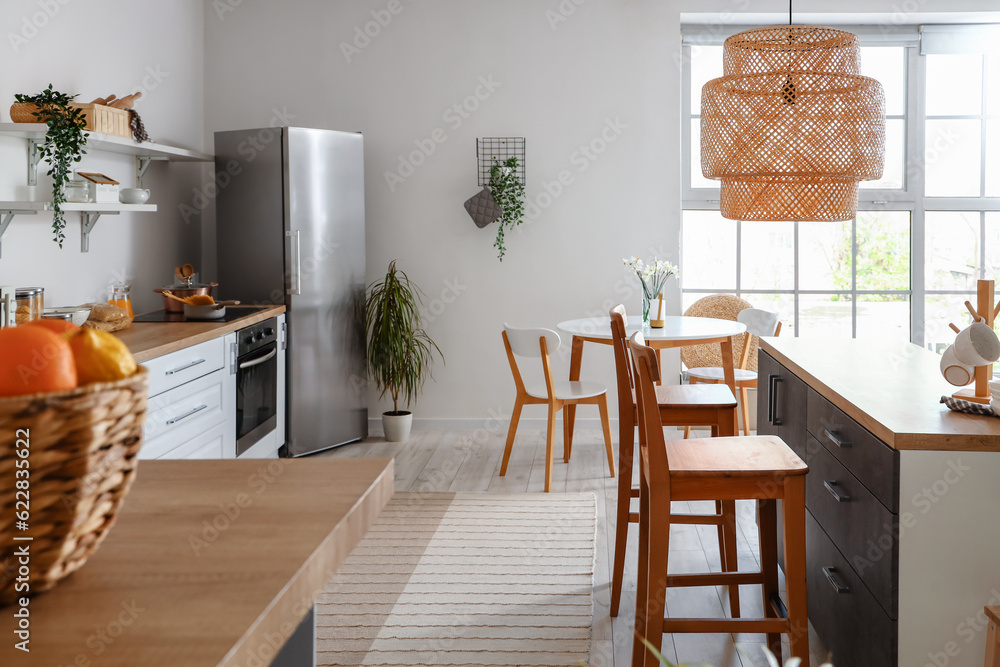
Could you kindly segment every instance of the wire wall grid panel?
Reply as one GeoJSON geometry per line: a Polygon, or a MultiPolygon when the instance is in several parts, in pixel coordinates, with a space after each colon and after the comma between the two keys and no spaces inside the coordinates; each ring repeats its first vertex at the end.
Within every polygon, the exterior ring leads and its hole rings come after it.
{"type": "Polygon", "coordinates": [[[509,158],[514,157],[518,159],[517,176],[522,185],[526,185],[525,172],[525,137],[484,137],[476,139],[479,185],[483,187],[490,184],[490,171],[496,162],[502,164],[509,158]]]}

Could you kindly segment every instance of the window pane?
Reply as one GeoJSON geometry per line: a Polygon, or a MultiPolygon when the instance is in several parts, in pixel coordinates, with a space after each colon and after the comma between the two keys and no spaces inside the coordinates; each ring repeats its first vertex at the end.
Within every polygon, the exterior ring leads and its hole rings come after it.
{"type": "Polygon", "coordinates": [[[979,274],[980,238],[980,214],[976,212],[936,212],[928,211],[925,215],[925,228],[926,287],[930,290],[975,290],[979,274]]]}
{"type": "Polygon", "coordinates": [[[886,114],[891,115],[903,115],[905,107],[905,47],[866,47],[861,47],[861,74],[874,78],[882,84],[885,93],[886,103],[886,114]]]}
{"type": "Polygon", "coordinates": [[[890,119],[886,121],[885,158],[882,178],[876,181],[860,181],[860,188],[900,189],[904,186],[903,180],[905,157],[905,121],[900,119],[890,119]]]}
{"type": "Polygon", "coordinates": [[[979,120],[927,120],[925,141],[926,181],[925,195],[930,196],[980,196],[980,167],[981,157],[979,120]]]}
{"type": "Polygon", "coordinates": [[[851,221],[844,222],[811,222],[799,224],[799,288],[805,290],[852,290],[851,221]]]}
{"type": "Polygon", "coordinates": [[[950,295],[927,295],[925,299],[925,347],[940,354],[955,340],[955,333],[948,327],[948,323],[954,323],[960,328],[964,328],[971,323],[971,317],[963,304],[965,300],[970,300],[974,303],[976,298],[976,294],[954,294],[950,295]]]}
{"type": "Polygon", "coordinates": [[[926,55],[926,115],[931,116],[954,115],[979,115],[982,111],[982,56],[977,54],[926,55]]]}
{"type": "Polygon", "coordinates": [[[690,172],[691,173],[691,188],[714,188],[718,189],[720,185],[719,181],[705,178],[702,173],[700,145],[700,119],[695,118],[691,120],[690,152],[691,158],[690,172]]]}
{"type": "Polygon", "coordinates": [[[986,196],[1000,196],[1000,119],[986,120],[986,135],[985,139],[986,157],[986,167],[985,182],[986,196]]]}
{"type": "Polygon", "coordinates": [[[987,113],[993,115],[1000,115],[1000,54],[995,54],[987,57],[987,87],[986,91],[987,99],[987,113]]]}
{"type": "Polygon", "coordinates": [[[749,222],[742,224],[741,251],[741,289],[754,290],[794,290],[794,222],[749,222]]]}
{"type": "MultiPolygon", "coordinates": [[[[857,219],[857,290],[910,290],[910,212],[888,211],[880,212],[859,212],[857,219]]],[[[860,321],[860,300],[859,302],[859,323],[860,321]]]]}
{"type": "Polygon", "coordinates": [[[799,299],[799,330],[796,335],[800,337],[841,338],[852,338],[852,305],[850,295],[828,295],[800,294],[799,299]]]}
{"type": "Polygon", "coordinates": [[[909,297],[905,295],[857,295],[857,339],[872,339],[910,341],[910,308],[909,297]]]}
{"type": "Polygon", "coordinates": [[[683,287],[689,289],[707,289],[736,290],[736,222],[724,219],[718,211],[685,211],[683,215],[682,232],[681,277],[683,287]]]}
{"type": "Polygon", "coordinates": [[[723,76],[723,49],[722,45],[714,46],[702,46],[694,45],[690,47],[691,77],[691,113],[695,115],[700,114],[701,92],[703,86],[707,81],[723,76]]]}
{"type": "Polygon", "coordinates": [[[777,313],[781,324],[781,330],[778,334],[782,337],[794,337],[794,294],[747,294],[743,293],[741,297],[757,308],[777,313]]]}
{"type": "Polygon", "coordinates": [[[987,212],[985,215],[985,237],[983,241],[985,248],[985,279],[1000,280],[1000,212],[987,212]]]}

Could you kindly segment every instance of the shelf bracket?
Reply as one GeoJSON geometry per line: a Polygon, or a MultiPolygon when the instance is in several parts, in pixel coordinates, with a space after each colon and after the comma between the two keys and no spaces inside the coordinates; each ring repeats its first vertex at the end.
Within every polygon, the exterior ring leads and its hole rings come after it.
{"type": "Polygon", "coordinates": [[[149,156],[136,156],[136,188],[142,188],[143,177],[151,161],[166,161],[169,159],[165,157],[149,156]]]}
{"type": "Polygon", "coordinates": [[[102,212],[81,212],[81,252],[85,253],[89,252],[89,236],[97,222],[102,215],[119,215],[118,211],[106,211],[102,212]]]}
{"type": "Polygon", "coordinates": [[[37,170],[40,160],[39,149],[39,143],[33,139],[28,139],[27,143],[28,147],[28,168],[27,181],[29,186],[33,186],[37,185],[37,170]]]}
{"type": "Polygon", "coordinates": [[[33,215],[38,212],[34,210],[12,209],[0,210],[0,237],[0,257],[2,257],[2,238],[7,230],[14,216],[19,214],[28,215],[33,215]]]}

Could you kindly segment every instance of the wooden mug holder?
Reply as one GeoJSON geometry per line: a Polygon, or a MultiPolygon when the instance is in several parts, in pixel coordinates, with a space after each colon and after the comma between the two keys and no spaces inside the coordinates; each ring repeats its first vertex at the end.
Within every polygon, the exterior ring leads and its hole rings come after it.
{"type": "MultiPolygon", "coordinates": [[[[1000,312],[1000,303],[995,302],[995,280],[979,280],[977,287],[977,307],[973,308],[970,301],[964,303],[975,321],[981,319],[992,328],[996,317],[1000,312]]],[[[992,401],[988,383],[993,378],[993,364],[975,366],[974,381],[974,386],[964,388],[953,393],[953,397],[982,404],[988,404],[992,401]]],[[[953,323],[948,325],[956,334],[961,330],[953,323]]]]}

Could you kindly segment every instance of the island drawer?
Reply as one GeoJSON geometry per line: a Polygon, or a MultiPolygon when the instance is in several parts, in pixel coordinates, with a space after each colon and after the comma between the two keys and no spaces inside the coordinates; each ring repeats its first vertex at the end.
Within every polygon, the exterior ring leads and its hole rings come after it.
{"type": "Polygon", "coordinates": [[[851,665],[869,667],[897,667],[897,622],[888,616],[811,514],[806,513],[806,537],[809,553],[807,568],[808,615],[826,649],[835,656],[836,665],[851,665]]]}
{"type": "Polygon", "coordinates": [[[226,355],[223,337],[191,346],[172,353],[151,359],[143,364],[149,370],[149,396],[153,397],[224,367],[226,355]]]}
{"type": "Polygon", "coordinates": [[[807,479],[806,505],[808,509],[890,618],[897,619],[898,559],[899,517],[890,512],[829,452],[810,435],[810,472],[807,479]]]}
{"type": "Polygon", "coordinates": [[[891,512],[898,512],[899,474],[899,459],[898,452],[886,445],[854,420],[810,387],[808,391],[807,430],[880,500],[891,512]]]}

